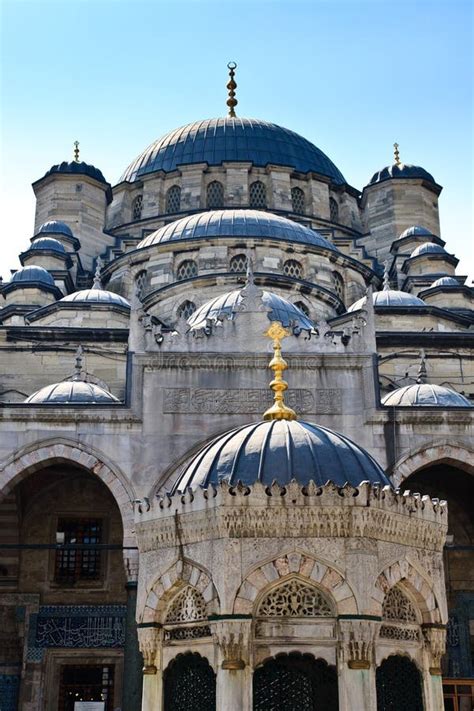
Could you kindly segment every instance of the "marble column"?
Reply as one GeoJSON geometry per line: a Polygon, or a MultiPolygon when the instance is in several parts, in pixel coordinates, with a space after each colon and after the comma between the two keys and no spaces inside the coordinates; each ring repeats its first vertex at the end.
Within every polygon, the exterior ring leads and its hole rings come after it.
{"type": "Polygon", "coordinates": [[[423,674],[424,690],[428,708],[432,711],[444,711],[444,704],[442,682],[441,661],[446,649],[446,629],[444,625],[438,624],[427,624],[422,626],[424,642],[424,667],[423,674]]]}
{"type": "Polygon", "coordinates": [[[137,583],[133,581],[126,583],[127,599],[127,606],[124,651],[124,663],[122,701],[122,707],[123,711],[140,711],[141,707],[142,683],[142,658],[139,647],[136,623],[135,618],[137,594],[137,583]]]}
{"type": "Polygon", "coordinates": [[[162,708],[162,699],[163,695],[162,686],[161,641],[162,637],[162,629],[158,623],[142,623],[138,625],[138,636],[140,649],[143,656],[144,667],[143,665],[142,698],[141,711],[160,711],[162,708]]]}
{"type": "Polygon", "coordinates": [[[371,619],[360,619],[355,618],[339,620],[339,643],[338,666],[339,696],[339,711],[352,711],[357,708],[366,711],[377,711],[376,688],[376,673],[374,659],[374,642],[379,622],[371,619]]]}
{"type": "Polygon", "coordinates": [[[216,681],[216,711],[251,711],[252,706],[251,691],[252,674],[249,664],[249,644],[251,623],[251,619],[237,619],[233,618],[216,622],[213,629],[214,638],[218,647],[218,665],[216,681]]]}

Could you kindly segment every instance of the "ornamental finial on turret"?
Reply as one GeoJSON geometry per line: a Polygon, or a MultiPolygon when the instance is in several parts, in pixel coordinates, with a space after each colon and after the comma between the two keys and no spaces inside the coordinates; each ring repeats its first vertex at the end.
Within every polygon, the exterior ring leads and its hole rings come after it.
{"type": "Polygon", "coordinates": [[[79,345],[76,351],[75,358],[75,370],[74,374],[72,378],[73,381],[82,381],[83,379],[82,371],[83,361],[83,349],[81,345],[79,345]]]}
{"type": "Polygon", "coordinates": [[[394,149],[394,153],[395,165],[399,166],[401,164],[400,157],[399,149],[399,145],[396,141],[393,145],[394,149]]]}
{"type": "Polygon", "coordinates": [[[386,260],[384,263],[383,287],[383,290],[386,291],[390,290],[390,277],[389,275],[390,271],[390,267],[389,260],[386,260]]]}
{"type": "Polygon", "coordinates": [[[228,107],[228,116],[233,118],[236,117],[235,108],[238,103],[237,99],[235,97],[235,89],[238,87],[234,79],[235,74],[235,70],[237,67],[237,62],[229,62],[227,66],[229,70],[229,76],[230,78],[227,84],[228,94],[228,98],[226,103],[228,107]]]}
{"type": "Polygon", "coordinates": [[[80,145],[79,141],[76,140],[74,143],[74,162],[78,163],[79,162],[79,157],[80,153],[79,146],[80,145]]]}
{"type": "Polygon", "coordinates": [[[284,328],[281,323],[274,320],[266,332],[265,335],[273,340],[273,348],[274,354],[269,366],[274,371],[274,379],[271,381],[270,386],[274,393],[274,403],[263,415],[263,420],[295,420],[297,417],[295,411],[285,405],[283,393],[288,389],[288,384],[283,378],[283,372],[288,366],[281,354],[281,340],[289,335],[289,331],[284,328]]]}
{"type": "Polygon", "coordinates": [[[93,289],[96,289],[101,290],[102,288],[101,275],[101,271],[103,266],[103,262],[101,258],[99,257],[98,256],[96,263],[96,268],[94,276],[93,289]]]}
{"type": "Polygon", "coordinates": [[[427,382],[427,376],[426,361],[425,354],[424,350],[421,350],[420,355],[420,362],[416,380],[417,384],[423,384],[427,382]]]}

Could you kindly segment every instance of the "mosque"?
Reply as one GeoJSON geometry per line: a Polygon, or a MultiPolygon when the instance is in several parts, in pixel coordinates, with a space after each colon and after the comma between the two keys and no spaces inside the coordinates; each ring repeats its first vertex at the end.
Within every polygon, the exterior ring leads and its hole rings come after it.
{"type": "Polygon", "coordinates": [[[20,247],[20,267],[0,287],[0,710],[11,711],[466,711],[474,701],[473,408],[474,295],[440,233],[438,201],[442,188],[425,168],[403,162],[396,143],[393,164],[376,171],[362,189],[353,187],[320,148],[293,131],[267,121],[237,117],[235,64],[229,63],[227,117],[192,122],[158,139],[131,162],[113,187],[98,168],[81,160],[76,142],[73,161],[56,164],[32,184],[36,200],[35,225],[20,247]]]}

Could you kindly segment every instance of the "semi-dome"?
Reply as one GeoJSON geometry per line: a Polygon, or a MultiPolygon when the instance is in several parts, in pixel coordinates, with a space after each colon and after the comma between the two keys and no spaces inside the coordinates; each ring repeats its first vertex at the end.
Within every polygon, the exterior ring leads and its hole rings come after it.
{"type": "Polygon", "coordinates": [[[25,401],[25,403],[32,404],[44,404],[59,405],[63,404],[80,405],[107,404],[113,404],[121,402],[116,397],[106,390],[98,385],[80,380],[73,380],[69,381],[64,381],[47,386],[30,395],[25,401]]]}
{"type": "MultiPolygon", "coordinates": [[[[203,304],[187,321],[192,331],[205,327],[208,320],[218,321],[224,318],[232,318],[237,308],[243,301],[242,289],[237,289],[217,297],[203,304]]],[[[261,299],[265,307],[269,308],[268,317],[271,321],[278,321],[285,327],[292,326],[297,329],[310,331],[314,329],[314,323],[298,307],[275,293],[263,291],[261,299]]]]}
{"type": "Polygon", "coordinates": [[[39,229],[37,233],[38,235],[55,234],[60,234],[65,235],[69,237],[74,237],[71,229],[65,222],[57,220],[51,220],[42,224],[39,229]]]}
{"type": "MultiPolygon", "coordinates": [[[[388,289],[372,292],[373,303],[374,307],[392,307],[396,308],[415,307],[422,307],[426,306],[425,301],[414,295],[403,291],[388,289]]],[[[352,312],[364,308],[367,300],[367,296],[364,296],[349,307],[348,311],[352,312]]]]}
{"type": "Polygon", "coordinates": [[[382,469],[369,453],[343,435],[315,424],[296,420],[271,420],[251,423],[224,433],[203,447],[187,465],[174,485],[174,490],[184,491],[188,487],[204,487],[224,481],[234,486],[240,481],[246,485],[251,485],[258,481],[269,486],[275,481],[284,486],[294,479],[302,486],[306,485],[312,480],[319,486],[331,481],[340,486],[348,483],[357,487],[363,480],[383,486],[391,484],[382,469]]]}
{"type": "Polygon", "coordinates": [[[34,265],[29,265],[18,269],[12,277],[11,282],[19,285],[28,283],[29,284],[33,284],[35,283],[47,286],[54,287],[55,285],[54,280],[50,273],[47,270],[40,266],[34,265]]]}
{"type": "Polygon", "coordinates": [[[108,185],[108,181],[105,178],[100,170],[94,166],[81,161],[73,161],[69,162],[65,161],[58,164],[54,165],[47,171],[43,177],[43,179],[53,174],[68,174],[85,175],[107,185],[108,185]]]}
{"type": "Polygon", "coordinates": [[[432,175],[422,167],[401,163],[385,167],[373,174],[369,184],[371,185],[391,179],[423,179],[436,185],[436,182],[432,175]]]}
{"type": "Polygon", "coordinates": [[[430,288],[443,287],[447,287],[451,288],[454,287],[459,288],[461,285],[459,281],[455,278],[450,276],[443,276],[434,281],[430,286],[430,288]]]}
{"type": "Polygon", "coordinates": [[[46,237],[41,237],[36,239],[35,239],[33,243],[31,244],[30,251],[51,251],[59,253],[63,255],[67,253],[62,243],[58,240],[54,238],[46,237]]]}
{"type": "Polygon", "coordinates": [[[425,254],[447,254],[446,250],[440,245],[433,242],[425,242],[414,249],[410,256],[412,258],[425,254]]]}
{"type": "Polygon", "coordinates": [[[226,161],[237,162],[250,162],[255,166],[264,167],[269,164],[288,167],[301,173],[315,172],[330,178],[333,183],[342,184],[346,182],[340,171],[322,151],[303,137],[290,130],[268,122],[254,119],[226,117],[199,121],[183,126],[168,133],[153,143],[131,163],[121,177],[119,181],[134,181],[147,174],[159,171],[170,172],[176,170],[179,166],[200,163],[206,163],[211,166],[217,166],[226,161]]]}
{"type": "Polygon", "coordinates": [[[143,239],[138,245],[138,249],[170,241],[197,239],[205,239],[219,237],[275,239],[306,244],[321,247],[335,251],[335,247],[317,232],[303,225],[283,217],[266,212],[250,209],[230,209],[226,210],[214,210],[196,214],[179,219],[160,228],[143,239]]]}
{"type": "Polygon", "coordinates": [[[472,407],[470,401],[464,396],[457,392],[446,387],[427,383],[420,383],[407,386],[397,389],[387,394],[382,400],[382,404],[387,407],[398,406],[426,406],[449,407],[472,407]]]}
{"type": "Polygon", "coordinates": [[[83,303],[97,303],[120,306],[129,309],[130,305],[126,299],[116,293],[102,289],[96,288],[92,288],[74,292],[64,297],[60,301],[60,303],[70,302],[78,304],[83,303]]]}

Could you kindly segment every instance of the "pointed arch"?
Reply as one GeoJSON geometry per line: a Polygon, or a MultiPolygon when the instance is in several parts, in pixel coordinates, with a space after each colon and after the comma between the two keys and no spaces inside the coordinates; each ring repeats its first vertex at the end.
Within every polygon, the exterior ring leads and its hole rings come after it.
{"type": "Polygon", "coordinates": [[[445,440],[433,443],[427,443],[415,450],[404,455],[394,465],[392,474],[393,482],[396,487],[401,486],[404,480],[412,474],[429,466],[436,464],[446,463],[459,468],[474,476],[474,451],[464,444],[445,440]]]}
{"type": "Polygon", "coordinates": [[[447,614],[445,609],[440,607],[437,597],[434,591],[434,583],[426,573],[415,568],[407,559],[389,565],[378,575],[375,585],[373,596],[374,600],[378,603],[381,615],[383,602],[387,593],[395,586],[400,585],[401,589],[406,588],[415,601],[421,614],[423,623],[447,623],[447,614]]]}

